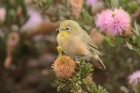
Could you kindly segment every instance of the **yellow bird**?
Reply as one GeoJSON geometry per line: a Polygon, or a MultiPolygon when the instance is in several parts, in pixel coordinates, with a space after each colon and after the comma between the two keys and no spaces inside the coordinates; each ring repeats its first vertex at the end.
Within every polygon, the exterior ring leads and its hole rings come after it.
{"type": "Polygon", "coordinates": [[[59,32],[59,34],[57,36],[57,40],[58,44],[62,49],[64,52],[66,54],[71,57],[77,58],[81,58],[88,59],[92,58],[93,62],[94,60],[94,65],[98,68],[104,70],[106,69],[105,65],[103,64],[98,55],[102,55],[101,54],[98,50],[98,48],[91,38],[90,37],[87,32],[82,29],[76,21],[70,20],[65,20],[67,21],[63,21],[60,23],[60,27],[57,29],[59,32]]]}

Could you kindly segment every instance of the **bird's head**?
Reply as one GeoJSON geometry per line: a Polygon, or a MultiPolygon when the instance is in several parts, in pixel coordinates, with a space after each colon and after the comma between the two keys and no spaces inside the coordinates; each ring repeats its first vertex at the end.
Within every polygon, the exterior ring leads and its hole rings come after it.
{"type": "Polygon", "coordinates": [[[78,32],[80,30],[77,30],[81,28],[80,27],[78,23],[72,20],[64,20],[66,21],[62,21],[60,24],[60,27],[56,30],[60,31],[58,32],[61,33],[74,34],[78,32]]]}

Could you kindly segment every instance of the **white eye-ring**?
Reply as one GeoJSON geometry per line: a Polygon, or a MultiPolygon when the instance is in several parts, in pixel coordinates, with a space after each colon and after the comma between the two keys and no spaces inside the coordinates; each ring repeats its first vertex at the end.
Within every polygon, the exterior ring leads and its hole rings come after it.
{"type": "Polygon", "coordinates": [[[71,29],[68,27],[67,26],[66,31],[69,31],[71,29]]]}

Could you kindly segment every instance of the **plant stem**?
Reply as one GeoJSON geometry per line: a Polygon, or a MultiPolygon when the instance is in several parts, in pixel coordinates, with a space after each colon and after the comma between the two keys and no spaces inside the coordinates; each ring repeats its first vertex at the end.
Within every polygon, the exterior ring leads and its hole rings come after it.
{"type": "Polygon", "coordinates": [[[113,10],[111,6],[109,4],[107,0],[103,0],[103,1],[108,7],[109,8],[113,10]]]}

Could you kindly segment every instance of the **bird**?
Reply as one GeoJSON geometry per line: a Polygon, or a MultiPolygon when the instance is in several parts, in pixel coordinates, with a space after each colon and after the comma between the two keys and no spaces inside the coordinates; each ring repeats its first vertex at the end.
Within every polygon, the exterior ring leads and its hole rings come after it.
{"type": "Polygon", "coordinates": [[[91,38],[86,31],[84,31],[81,27],[76,21],[70,20],[65,20],[61,22],[59,28],[55,30],[60,32],[57,35],[57,42],[58,44],[61,48],[65,54],[69,56],[77,59],[81,58],[85,59],[89,60],[87,59],[92,59],[93,61],[93,63],[98,69],[105,70],[106,68],[102,61],[99,57],[99,55],[103,55],[98,51],[98,47],[97,46],[91,38]]]}

